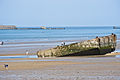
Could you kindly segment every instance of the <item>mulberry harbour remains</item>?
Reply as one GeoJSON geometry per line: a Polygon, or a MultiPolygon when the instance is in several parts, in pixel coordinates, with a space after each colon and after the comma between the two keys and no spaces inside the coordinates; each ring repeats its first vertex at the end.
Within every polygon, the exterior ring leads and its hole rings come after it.
{"type": "Polygon", "coordinates": [[[82,42],[73,43],[68,45],[57,46],[57,47],[45,50],[41,50],[37,52],[38,57],[52,57],[57,56],[55,57],[68,56],[75,56],[90,55],[101,55],[109,53],[114,51],[116,47],[116,43],[117,37],[116,35],[112,33],[111,35],[100,37],[96,37],[96,38],[91,40],[87,40],[82,42]]]}

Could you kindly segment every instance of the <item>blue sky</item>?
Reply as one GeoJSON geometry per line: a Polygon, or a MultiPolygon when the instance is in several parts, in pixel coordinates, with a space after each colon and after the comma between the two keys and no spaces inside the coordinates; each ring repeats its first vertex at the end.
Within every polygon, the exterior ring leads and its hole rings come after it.
{"type": "Polygon", "coordinates": [[[48,26],[79,26],[84,25],[88,26],[97,25],[103,25],[101,26],[108,25],[116,25],[116,26],[120,25],[120,0],[0,0],[0,25],[8,25],[27,26],[48,26]]]}

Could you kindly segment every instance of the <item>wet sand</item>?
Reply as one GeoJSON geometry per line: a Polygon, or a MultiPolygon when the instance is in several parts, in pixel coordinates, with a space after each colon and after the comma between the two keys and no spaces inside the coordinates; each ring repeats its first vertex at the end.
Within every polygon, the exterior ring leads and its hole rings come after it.
{"type": "Polygon", "coordinates": [[[58,40],[56,41],[40,41],[36,42],[38,41],[33,42],[35,41],[31,42],[14,42],[8,43],[10,42],[5,42],[4,45],[0,45],[0,55],[7,55],[5,54],[12,55],[17,54],[24,55],[26,52],[27,49],[29,52],[29,54],[35,54],[37,51],[51,48],[58,46],[56,45],[61,45],[62,42],[66,42],[66,44],[77,42],[83,41],[81,40],[58,40]]]}
{"type": "MultiPolygon", "coordinates": [[[[7,43],[7,41],[4,45],[0,45],[0,56],[5,55],[17,55],[17,54],[21,55],[25,55],[27,49],[29,52],[29,54],[36,54],[37,51],[51,48],[58,46],[56,45],[61,45],[61,42],[66,42],[66,44],[68,44],[82,41],[84,40],[59,40],[57,41],[41,41],[35,42],[37,41],[33,42],[17,42],[7,43]]],[[[118,41],[117,44],[116,50],[120,50],[120,41],[118,41]]]]}
{"type": "Polygon", "coordinates": [[[5,62],[0,62],[0,80],[120,80],[120,58],[116,58],[113,56],[101,56],[97,55],[99,56],[89,56],[79,57],[81,56],[75,57],[60,57],[50,58],[46,58],[26,59],[1,59],[0,61],[7,61],[5,62]],[[8,64],[9,66],[7,71],[4,67],[4,64],[8,64]],[[21,60],[26,60],[24,61],[19,61],[21,60]],[[33,61],[28,61],[31,60],[33,61]],[[17,62],[14,62],[15,61],[17,62]]]}

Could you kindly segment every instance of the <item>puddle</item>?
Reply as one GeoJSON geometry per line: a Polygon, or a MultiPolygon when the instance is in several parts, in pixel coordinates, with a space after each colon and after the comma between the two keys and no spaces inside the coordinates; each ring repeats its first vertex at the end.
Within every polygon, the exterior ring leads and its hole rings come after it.
{"type": "MultiPolygon", "coordinates": [[[[119,58],[120,58],[120,55],[117,55],[114,57],[119,58]]],[[[113,51],[115,52],[120,52],[119,48],[118,50],[113,51]]]]}
{"type": "Polygon", "coordinates": [[[34,62],[37,61],[63,61],[65,60],[61,60],[57,59],[59,60],[52,59],[54,60],[50,59],[46,60],[42,60],[38,59],[40,60],[0,60],[0,62],[24,62],[28,61],[26,62],[31,61],[29,62],[34,61],[34,62]]]}
{"type": "Polygon", "coordinates": [[[115,52],[120,52],[119,48],[118,50],[113,51],[115,52]]]}
{"type": "Polygon", "coordinates": [[[120,55],[117,55],[114,57],[119,58],[120,58],[120,55]]]}
{"type": "Polygon", "coordinates": [[[0,59],[8,59],[21,58],[38,58],[38,56],[36,55],[25,55],[21,56],[0,56],[0,59]]]}

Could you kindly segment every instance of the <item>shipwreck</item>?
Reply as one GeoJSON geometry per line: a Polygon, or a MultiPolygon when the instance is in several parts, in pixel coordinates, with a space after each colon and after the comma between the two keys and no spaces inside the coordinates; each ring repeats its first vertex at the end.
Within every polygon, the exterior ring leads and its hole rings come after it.
{"type": "Polygon", "coordinates": [[[87,40],[82,42],[73,43],[68,45],[57,46],[57,47],[45,50],[38,51],[37,53],[38,57],[51,57],[56,56],[54,57],[69,56],[75,56],[90,55],[103,55],[114,51],[116,47],[116,41],[117,37],[116,35],[112,33],[111,35],[100,37],[96,37],[96,38],[91,40],[87,40]]]}

